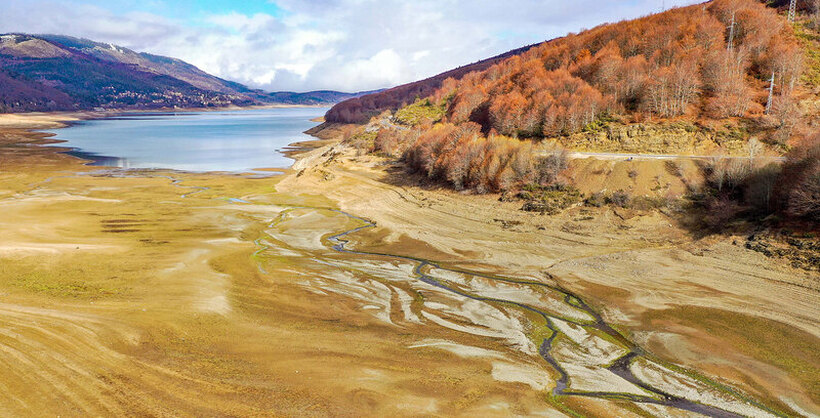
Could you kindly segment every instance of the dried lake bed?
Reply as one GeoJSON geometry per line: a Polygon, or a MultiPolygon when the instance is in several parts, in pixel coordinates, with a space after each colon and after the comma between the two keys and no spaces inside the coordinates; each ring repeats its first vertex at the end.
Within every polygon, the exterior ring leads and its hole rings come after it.
{"type": "Polygon", "coordinates": [[[93,167],[55,148],[31,146],[49,140],[27,129],[48,129],[54,121],[45,117],[11,121],[0,127],[0,343],[3,366],[1,412],[82,415],[146,414],[151,415],[557,415],[574,413],[598,416],[671,415],[755,416],[817,413],[817,359],[818,325],[817,290],[801,284],[813,278],[719,240],[695,242],[654,214],[621,220],[604,211],[581,223],[575,213],[524,220],[512,230],[493,220],[526,216],[478,197],[418,189],[391,181],[379,162],[332,145],[302,155],[296,165],[281,176],[93,167]]]}

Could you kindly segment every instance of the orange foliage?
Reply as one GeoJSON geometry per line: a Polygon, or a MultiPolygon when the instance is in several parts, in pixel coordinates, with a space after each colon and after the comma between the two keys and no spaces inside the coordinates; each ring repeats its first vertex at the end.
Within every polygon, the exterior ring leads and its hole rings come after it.
{"type": "Polygon", "coordinates": [[[502,136],[485,137],[480,132],[480,126],[474,123],[468,122],[460,125],[448,124],[439,124],[423,132],[409,147],[404,154],[404,159],[410,169],[424,174],[432,179],[445,181],[458,190],[469,189],[481,193],[502,191],[533,182],[553,182],[557,172],[565,168],[565,163],[550,160],[546,165],[533,154],[531,142],[502,136]]]}
{"type": "MultiPolygon", "coordinates": [[[[370,118],[387,110],[394,111],[413,102],[417,99],[435,95],[437,90],[448,80],[452,84],[453,79],[459,79],[472,72],[486,69],[493,64],[512,56],[517,55],[529,50],[532,46],[526,46],[497,56],[451,70],[427,79],[410,83],[360,97],[347,100],[337,104],[328,111],[325,116],[326,121],[333,123],[366,123],[370,118]]],[[[445,86],[447,91],[451,91],[451,88],[445,86]]]]}
{"type": "Polygon", "coordinates": [[[790,96],[802,70],[802,54],[785,22],[776,12],[753,0],[717,0],[707,4],[675,9],[645,18],[606,25],[575,35],[544,43],[524,53],[499,62],[484,70],[468,74],[460,80],[449,80],[435,94],[436,98],[452,97],[446,120],[456,124],[476,122],[484,133],[495,132],[508,136],[539,137],[576,132],[603,115],[642,112],[663,117],[707,113],[715,117],[746,116],[763,111],[767,81],[775,72],[781,102],[790,96]],[[728,45],[730,24],[734,15],[735,24],[732,45],[728,45]]]}

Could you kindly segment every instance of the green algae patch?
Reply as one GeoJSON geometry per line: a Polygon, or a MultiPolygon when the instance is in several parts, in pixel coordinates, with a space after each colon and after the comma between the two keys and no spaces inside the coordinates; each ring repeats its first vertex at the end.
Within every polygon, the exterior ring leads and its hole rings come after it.
{"type": "MultiPolygon", "coordinates": [[[[644,315],[644,323],[648,325],[657,322],[671,322],[700,330],[717,339],[729,349],[782,369],[806,390],[807,394],[813,402],[820,403],[820,353],[817,349],[820,344],[820,338],[797,328],[774,320],[711,308],[681,306],[670,309],[651,311],[644,315]]],[[[693,344],[700,343],[693,340],[693,344]]]]}
{"type": "Polygon", "coordinates": [[[122,295],[129,290],[126,280],[121,272],[116,272],[112,266],[98,265],[88,266],[65,264],[60,269],[56,269],[41,265],[32,265],[32,262],[21,261],[11,262],[0,262],[0,277],[11,278],[3,284],[7,288],[41,295],[54,297],[94,299],[122,295]],[[100,271],[89,271],[100,268],[100,271]]]}

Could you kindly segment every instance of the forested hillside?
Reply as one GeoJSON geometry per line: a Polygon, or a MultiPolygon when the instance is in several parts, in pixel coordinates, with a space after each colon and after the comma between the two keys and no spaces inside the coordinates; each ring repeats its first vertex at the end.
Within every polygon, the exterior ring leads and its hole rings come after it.
{"type": "Polygon", "coordinates": [[[388,115],[382,115],[367,129],[347,135],[347,142],[365,150],[402,159],[409,170],[459,189],[469,189],[480,193],[560,186],[559,176],[568,165],[564,152],[548,150],[570,140],[583,143],[585,136],[617,135],[633,146],[644,140],[655,141],[663,154],[676,138],[691,141],[707,138],[713,155],[748,155],[750,163],[718,159],[702,167],[706,183],[697,198],[710,214],[720,213],[713,225],[718,225],[740,212],[768,213],[790,207],[788,214],[815,217],[820,200],[820,163],[816,160],[820,113],[820,86],[815,76],[820,28],[815,16],[802,13],[794,24],[788,22],[783,12],[753,0],[716,0],[705,4],[675,9],[635,20],[609,24],[545,43],[479,71],[470,72],[459,79],[449,78],[431,95],[388,115]],[[754,158],[766,150],[783,153],[792,148],[785,171],[754,158]]]}
{"type": "Polygon", "coordinates": [[[330,109],[324,118],[330,123],[365,123],[372,117],[386,110],[393,111],[413,102],[417,98],[427,97],[441,87],[442,83],[449,78],[458,79],[471,72],[484,70],[494,64],[512,56],[528,51],[533,46],[526,46],[488,59],[454,69],[438,75],[419,81],[410,83],[343,101],[330,109]]]}
{"type": "Polygon", "coordinates": [[[284,92],[262,93],[266,101],[277,103],[299,105],[322,105],[335,104],[350,99],[354,99],[369,94],[377,93],[379,91],[369,91],[352,93],[348,93],[326,90],[313,91],[301,93],[297,92],[284,92]]]}
{"type": "Polygon", "coordinates": [[[453,123],[476,122],[487,132],[494,131],[504,135],[524,137],[545,137],[576,132],[599,120],[615,116],[629,120],[651,118],[670,118],[683,115],[708,118],[753,117],[766,113],[770,80],[774,74],[775,90],[769,113],[780,122],[786,118],[793,103],[793,93],[803,69],[804,55],[791,30],[774,10],[752,0],[724,0],[674,10],[640,19],[603,26],[539,46],[520,56],[511,58],[484,71],[470,74],[459,81],[448,80],[436,95],[436,100],[448,100],[447,120],[453,123]]]}
{"type": "Polygon", "coordinates": [[[206,74],[192,66],[177,60],[167,59],[163,62],[157,56],[145,56],[111,45],[105,45],[67,37],[42,37],[12,34],[0,36],[0,77],[7,80],[0,85],[0,112],[71,110],[102,108],[124,108],[201,107],[255,104],[259,102],[243,92],[231,87],[231,83],[206,74]]]}
{"type": "Polygon", "coordinates": [[[344,93],[332,91],[322,91],[302,93],[286,92],[269,93],[213,76],[182,60],[133,51],[119,46],[59,35],[41,35],[8,34],[0,36],[0,112],[51,111],[57,110],[122,109],[190,108],[276,104],[311,105],[328,105],[367,93],[344,93]]]}

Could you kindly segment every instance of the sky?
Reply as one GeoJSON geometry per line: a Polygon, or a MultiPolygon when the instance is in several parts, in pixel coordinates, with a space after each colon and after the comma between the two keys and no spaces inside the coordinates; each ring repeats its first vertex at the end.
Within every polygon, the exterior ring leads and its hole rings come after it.
{"type": "Polygon", "coordinates": [[[676,6],[695,4],[699,0],[239,0],[0,0],[0,33],[14,32],[70,35],[123,46],[138,51],[180,58],[214,75],[268,91],[305,91],[325,89],[353,92],[389,87],[421,79],[520,47],[596,26],[603,23],[638,17],[676,6]]]}

